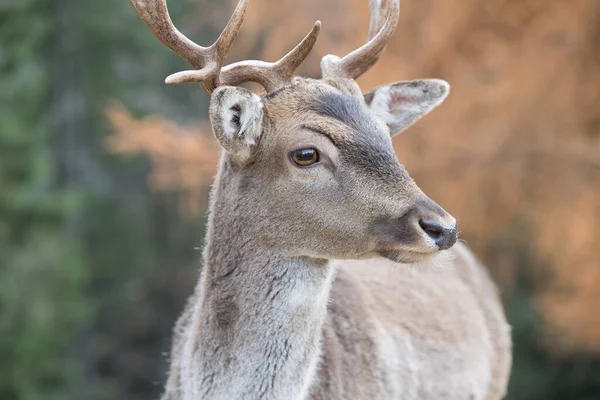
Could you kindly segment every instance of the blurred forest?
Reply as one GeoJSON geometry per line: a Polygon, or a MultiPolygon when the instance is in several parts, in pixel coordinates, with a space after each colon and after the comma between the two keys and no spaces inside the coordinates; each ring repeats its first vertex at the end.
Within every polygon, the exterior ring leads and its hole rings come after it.
{"type": "MultiPolygon", "coordinates": [[[[165,86],[163,77],[188,67],[154,38],[126,0],[0,0],[0,339],[0,399],[157,399],[165,379],[171,327],[197,280],[208,189],[214,173],[218,151],[206,119],[209,98],[195,85],[165,86]]],[[[539,400],[600,399],[600,290],[600,251],[600,113],[600,3],[594,0],[402,0],[400,26],[381,61],[359,81],[365,91],[391,81],[429,77],[447,79],[453,90],[445,104],[394,140],[399,158],[426,193],[459,219],[460,232],[499,282],[515,338],[514,365],[508,399],[539,400]]],[[[299,73],[318,78],[320,57],[328,53],[343,54],[364,42],[368,26],[367,0],[253,1],[229,60],[248,58],[276,59],[297,43],[317,19],[323,20],[323,34],[299,73]]],[[[202,44],[211,43],[229,18],[234,2],[211,0],[169,0],[172,17],[181,30],[202,44]]]]}

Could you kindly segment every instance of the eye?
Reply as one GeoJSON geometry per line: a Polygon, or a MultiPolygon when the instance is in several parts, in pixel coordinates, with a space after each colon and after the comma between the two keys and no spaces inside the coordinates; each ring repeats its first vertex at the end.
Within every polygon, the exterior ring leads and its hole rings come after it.
{"type": "Polygon", "coordinates": [[[300,149],[294,150],[289,154],[294,164],[301,167],[306,167],[314,164],[319,162],[320,158],[319,154],[317,150],[313,148],[304,148],[300,149]]]}

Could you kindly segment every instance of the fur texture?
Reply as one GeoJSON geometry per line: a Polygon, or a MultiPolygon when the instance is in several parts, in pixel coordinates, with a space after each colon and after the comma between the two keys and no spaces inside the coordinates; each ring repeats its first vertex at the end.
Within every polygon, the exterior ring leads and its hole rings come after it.
{"type": "Polygon", "coordinates": [[[163,400],[232,399],[500,399],[505,393],[511,360],[510,334],[495,287],[486,271],[461,243],[441,253],[419,221],[432,220],[453,227],[456,220],[423,194],[394,155],[390,134],[405,128],[443,100],[448,87],[436,81],[414,81],[377,89],[370,102],[352,80],[322,80],[298,79],[291,86],[259,98],[242,89],[225,87],[215,92],[211,104],[211,117],[217,139],[225,148],[211,196],[202,277],[174,331],[170,373],[163,400]],[[300,169],[290,158],[292,150],[312,147],[319,152],[320,162],[300,169]],[[393,93],[402,95],[402,107],[391,104],[399,98],[393,93]]]}

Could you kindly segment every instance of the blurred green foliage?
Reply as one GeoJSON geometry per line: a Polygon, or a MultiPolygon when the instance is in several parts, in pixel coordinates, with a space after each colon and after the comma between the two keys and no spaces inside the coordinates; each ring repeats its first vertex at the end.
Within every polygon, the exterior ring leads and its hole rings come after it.
{"type": "Polygon", "coordinates": [[[53,30],[47,16],[52,10],[50,2],[19,2],[9,15],[0,16],[0,103],[0,212],[0,369],[3,377],[0,381],[0,398],[7,399],[17,398],[38,399],[64,398],[80,379],[80,371],[75,363],[65,357],[80,326],[87,322],[90,304],[83,294],[90,275],[83,262],[80,241],[62,229],[63,220],[67,217],[70,208],[79,208],[79,201],[74,191],[57,189],[54,184],[50,118],[46,108],[51,96],[49,82],[51,78],[45,47],[53,30]],[[23,24],[33,27],[28,35],[23,37],[23,24]]]}
{"type": "Polygon", "coordinates": [[[142,159],[120,160],[107,155],[101,143],[108,130],[103,113],[108,100],[116,98],[138,113],[157,112],[159,104],[171,104],[173,116],[194,115],[197,106],[189,100],[198,95],[193,88],[180,90],[165,100],[163,84],[155,77],[166,75],[180,61],[175,57],[166,57],[159,44],[142,29],[130,30],[131,24],[141,24],[128,2],[117,0],[98,2],[31,0],[0,3],[0,262],[0,399],[146,398],[158,395],[163,380],[170,332],[181,303],[193,287],[198,256],[193,249],[201,239],[200,221],[183,222],[178,216],[175,199],[150,193],[146,187],[147,163],[142,159]]]}

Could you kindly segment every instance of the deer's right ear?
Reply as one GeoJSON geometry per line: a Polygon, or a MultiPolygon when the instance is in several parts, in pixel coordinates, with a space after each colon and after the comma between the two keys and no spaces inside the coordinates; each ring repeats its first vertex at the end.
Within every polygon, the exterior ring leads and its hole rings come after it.
{"type": "Polygon", "coordinates": [[[262,131],[263,105],[261,98],[250,91],[239,87],[223,86],[216,89],[212,94],[209,113],[212,125],[216,138],[225,150],[242,160],[250,156],[253,147],[257,142],[262,131]]]}

